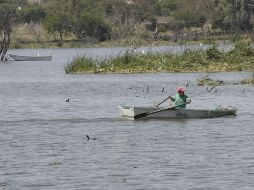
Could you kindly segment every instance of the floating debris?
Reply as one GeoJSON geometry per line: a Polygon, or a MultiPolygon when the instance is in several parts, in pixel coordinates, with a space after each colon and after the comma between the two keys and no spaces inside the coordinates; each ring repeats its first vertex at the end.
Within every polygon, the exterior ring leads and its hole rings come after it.
{"type": "Polygon", "coordinates": [[[163,85],[162,92],[163,94],[165,87],[165,83],[163,85]]]}
{"type": "Polygon", "coordinates": [[[217,83],[222,84],[224,81],[216,79],[214,80],[215,79],[205,78],[201,78],[203,79],[199,79],[197,80],[197,84],[198,86],[207,85],[205,86],[210,85],[216,85],[219,84],[217,83]]]}
{"type": "Polygon", "coordinates": [[[147,89],[147,93],[149,93],[149,90],[150,88],[148,84],[147,89]]]}
{"type": "Polygon", "coordinates": [[[254,79],[244,79],[243,81],[242,79],[240,83],[243,85],[246,84],[250,84],[254,85],[254,79]]]}
{"type": "Polygon", "coordinates": [[[187,80],[185,85],[187,89],[188,85],[189,87],[190,82],[191,81],[187,80]]]}
{"type": "Polygon", "coordinates": [[[217,86],[221,84],[222,82],[223,84],[223,81],[219,81],[219,82],[211,87],[208,91],[209,92],[213,91],[211,90],[213,89],[217,86]]]}

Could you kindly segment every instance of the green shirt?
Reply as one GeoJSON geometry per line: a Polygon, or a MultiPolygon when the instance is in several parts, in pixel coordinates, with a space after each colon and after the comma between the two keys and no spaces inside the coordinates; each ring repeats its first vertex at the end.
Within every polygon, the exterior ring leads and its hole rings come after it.
{"type": "Polygon", "coordinates": [[[184,94],[185,95],[181,95],[177,94],[175,96],[170,99],[174,102],[175,102],[175,106],[179,108],[186,108],[186,99],[189,98],[188,96],[184,94]],[[182,105],[183,104],[185,105],[182,105]]]}

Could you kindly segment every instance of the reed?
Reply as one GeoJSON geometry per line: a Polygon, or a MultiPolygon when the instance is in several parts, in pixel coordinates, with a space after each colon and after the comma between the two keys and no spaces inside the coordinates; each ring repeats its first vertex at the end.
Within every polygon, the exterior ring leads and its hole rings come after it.
{"type": "Polygon", "coordinates": [[[254,52],[250,46],[243,43],[238,43],[231,51],[225,52],[220,52],[216,46],[212,46],[212,47],[206,50],[194,50],[186,49],[182,54],[178,55],[173,54],[170,52],[158,53],[154,53],[150,52],[146,54],[136,52],[135,48],[131,48],[125,52],[118,55],[118,56],[105,59],[101,60],[95,60],[89,57],[85,56],[75,57],[70,65],[65,67],[66,73],[96,73],[100,72],[109,73],[129,73],[152,72],[207,72],[230,71],[254,71],[254,58],[253,60],[254,52]]]}
{"type": "Polygon", "coordinates": [[[99,67],[96,60],[93,59],[89,57],[85,56],[77,56],[75,57],[74,57],[70,64],[68,64],[65,68],[66,73],[70,74],[77,73],[83,73],[84,71],[88,72],[92,72],[96,73],[98,71],[99,67]]]}

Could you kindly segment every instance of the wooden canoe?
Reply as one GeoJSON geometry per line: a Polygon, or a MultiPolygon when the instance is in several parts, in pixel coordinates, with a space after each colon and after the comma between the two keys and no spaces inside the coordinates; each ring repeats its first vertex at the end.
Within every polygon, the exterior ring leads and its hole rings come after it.
{"type": "Polygon", "coordinates": [[[119,111],[121,116],[125,118],[132,119],[138,118],[142,118],[144,117],[135,117],[139,115],[143,116],[142,115],[142,114],[146,116],[143,118],[165,119],[176,118],[210,118],[221,117],[231,115],[235,116],[236,114],[236,109],[234,108],[226,108],[206,109],[181,109],[173,107],[171,110],[171,108],[153,107],[140,107],[128,106],[118,105],[119,111]]]}

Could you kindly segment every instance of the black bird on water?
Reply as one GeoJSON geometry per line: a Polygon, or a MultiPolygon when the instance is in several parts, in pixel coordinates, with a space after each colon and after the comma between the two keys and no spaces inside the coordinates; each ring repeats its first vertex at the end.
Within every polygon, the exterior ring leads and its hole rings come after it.
{"type": "Polygon", "coordinates": [[[65,99],[65,102],[69,102],[70,101],[69,97],[66,101],[65,99]]]}
{"type": "Polygon", "coordinates": [[[91,140],[97,140],[97,138],[93,137],[95,138],[90,138],[89,135],[86,135],[88,141],[91,140]]]}

